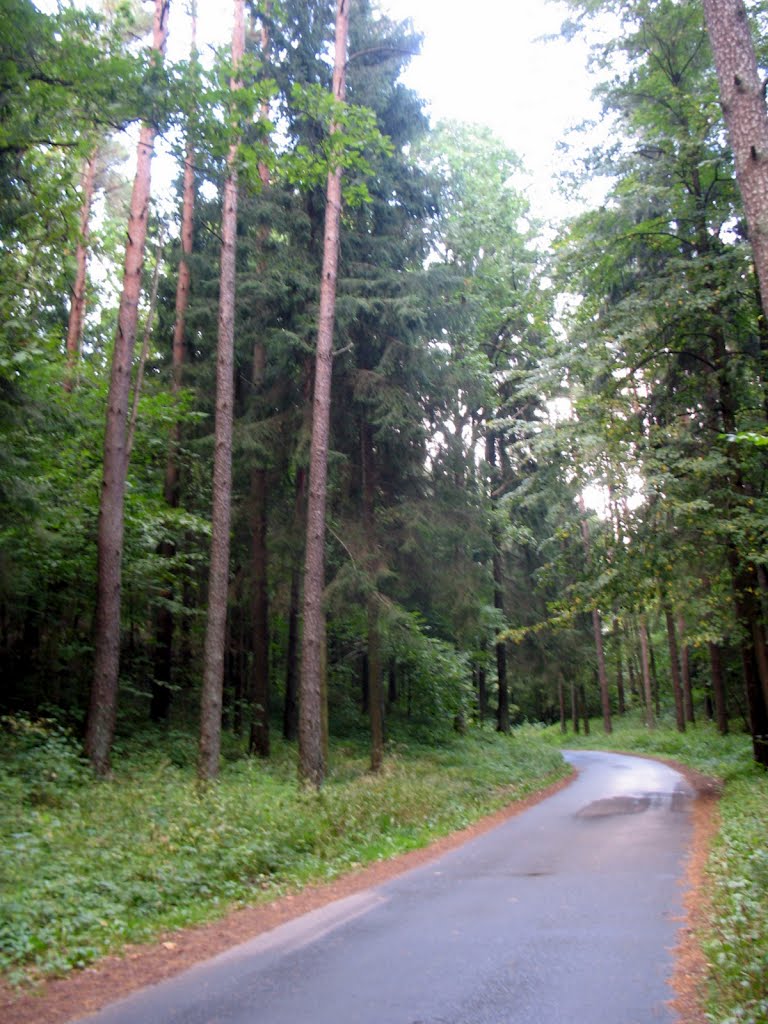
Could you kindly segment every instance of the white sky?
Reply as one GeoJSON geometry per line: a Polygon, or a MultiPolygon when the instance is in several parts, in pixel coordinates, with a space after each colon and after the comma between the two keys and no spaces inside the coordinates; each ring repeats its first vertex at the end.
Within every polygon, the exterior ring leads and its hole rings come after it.
{"type": "Polygon", "coordinates": [[[398,18],[410,17],[425,36],[421,55],[413,60],[405,81],[427,100],[433,120],[447,118],[486,124],[521,156],[533,179],[531,195],[535,213],[555,215],[565,212],[566,206],[553,196],[555,172],[559,164],[555,146],[569,128],[597,111],[590,97],[593,84],[586,70],[587,51],[582,41],[541,40],[542,36],[556,34],[568,13],[563,4],[548,0],[381,0],[383,6],[398,18]]]}

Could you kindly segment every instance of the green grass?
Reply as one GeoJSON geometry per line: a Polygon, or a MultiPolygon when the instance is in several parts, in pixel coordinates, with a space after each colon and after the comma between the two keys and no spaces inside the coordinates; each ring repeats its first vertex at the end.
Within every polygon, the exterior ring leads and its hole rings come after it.
{"type": "Polygon", "coordinates": [[[620,750],[669,758],[724,781],[724,792],[719,804],[721,825],[708,861],[711,903],[707,926],[699,938],[709,966],[708,1019],[715,1024],[768,1024],[768,772],[753,764],[750,739],[744,735],[719,736],[709,724],[700,724],[681,735],[672,724],[662,723],[656,730],[648,731],[636,717],[626,720],[614,719],[614,733],[606,737],[601,722],[593,721],[590,736],[569,734],[566,738],[555,728],[540,731],[549,742],[564,747],[585,747],[620,750]]]}
{"type": "Polygon", "coordinates": [[[113,780],[94,782],[69,737],[55,727],[16,719],[5,723],[0,766],[0,968],[14,984],[79,968],[127,943],[148,940],[166,930],[215,918],[232,906],[253,903],[427,843],[563,776],[567,770],[557,750],[539,737],[504,738],[490,731],[444,737],[436,748],[404,742],[390,745],[383,773],[371,776],[365,747],[350,743],[332,748],[330,777],[319,795],[300,791],[296,781],[295,750],[280,744],[267,764],[230,752],[218,784],[201,789],[194,777],[195,740],[192,735],[145,733],[117,750],[113,780]]]}

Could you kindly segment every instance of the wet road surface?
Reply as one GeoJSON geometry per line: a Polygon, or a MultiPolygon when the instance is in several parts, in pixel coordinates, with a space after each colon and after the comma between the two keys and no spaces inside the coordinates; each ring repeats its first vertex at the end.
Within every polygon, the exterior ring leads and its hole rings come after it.
{"type": "Polygon", "coordinates": [[[438,859],[378,887],[338,901],[239,946],[168,981],[132,995],[86,1019],[93,1024],[660,1024],[671,1024],[676,1019],[666,1004],[673,994],[668,985],[681,908],[684,861],[691,835],[689,787],[677,772],[657,762],[610,753],[580,751],[565,754],[579,773],[575,781],[557,794],[438,859]]]}

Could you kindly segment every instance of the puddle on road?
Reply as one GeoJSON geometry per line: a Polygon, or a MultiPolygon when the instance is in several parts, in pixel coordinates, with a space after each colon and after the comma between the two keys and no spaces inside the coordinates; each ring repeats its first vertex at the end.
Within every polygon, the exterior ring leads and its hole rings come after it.
{"type": "Polygon", "coordinates": [[[608,817],[643,813],[651,809],[658,810],[667,810],[678,813],[686,809],[692,794],[686,789],[681,787],[670,793],[658,792],[618,795],[593,801],[576,812],[575,817],[585,819],[600,819],[608,817]]]}

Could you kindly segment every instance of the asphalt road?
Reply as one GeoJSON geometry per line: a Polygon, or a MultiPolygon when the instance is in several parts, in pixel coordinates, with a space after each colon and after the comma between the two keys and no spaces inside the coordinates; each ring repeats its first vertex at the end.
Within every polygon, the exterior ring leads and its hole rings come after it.
{"type": "Polygon", "coordinates": [[[573,783],[550,798],[435,861],[373,889],[333,903],[248,942],[169,981],[134,994],[87,1019],[92,1024],[664,1024],[676,1019],[666,1004],[672,994],[668,984],[681,907],[683,865],[691,833],[689,789],[680,774],[659,763],[610,753],[574,752],[567,755],[580,774],[573,783]]]}

